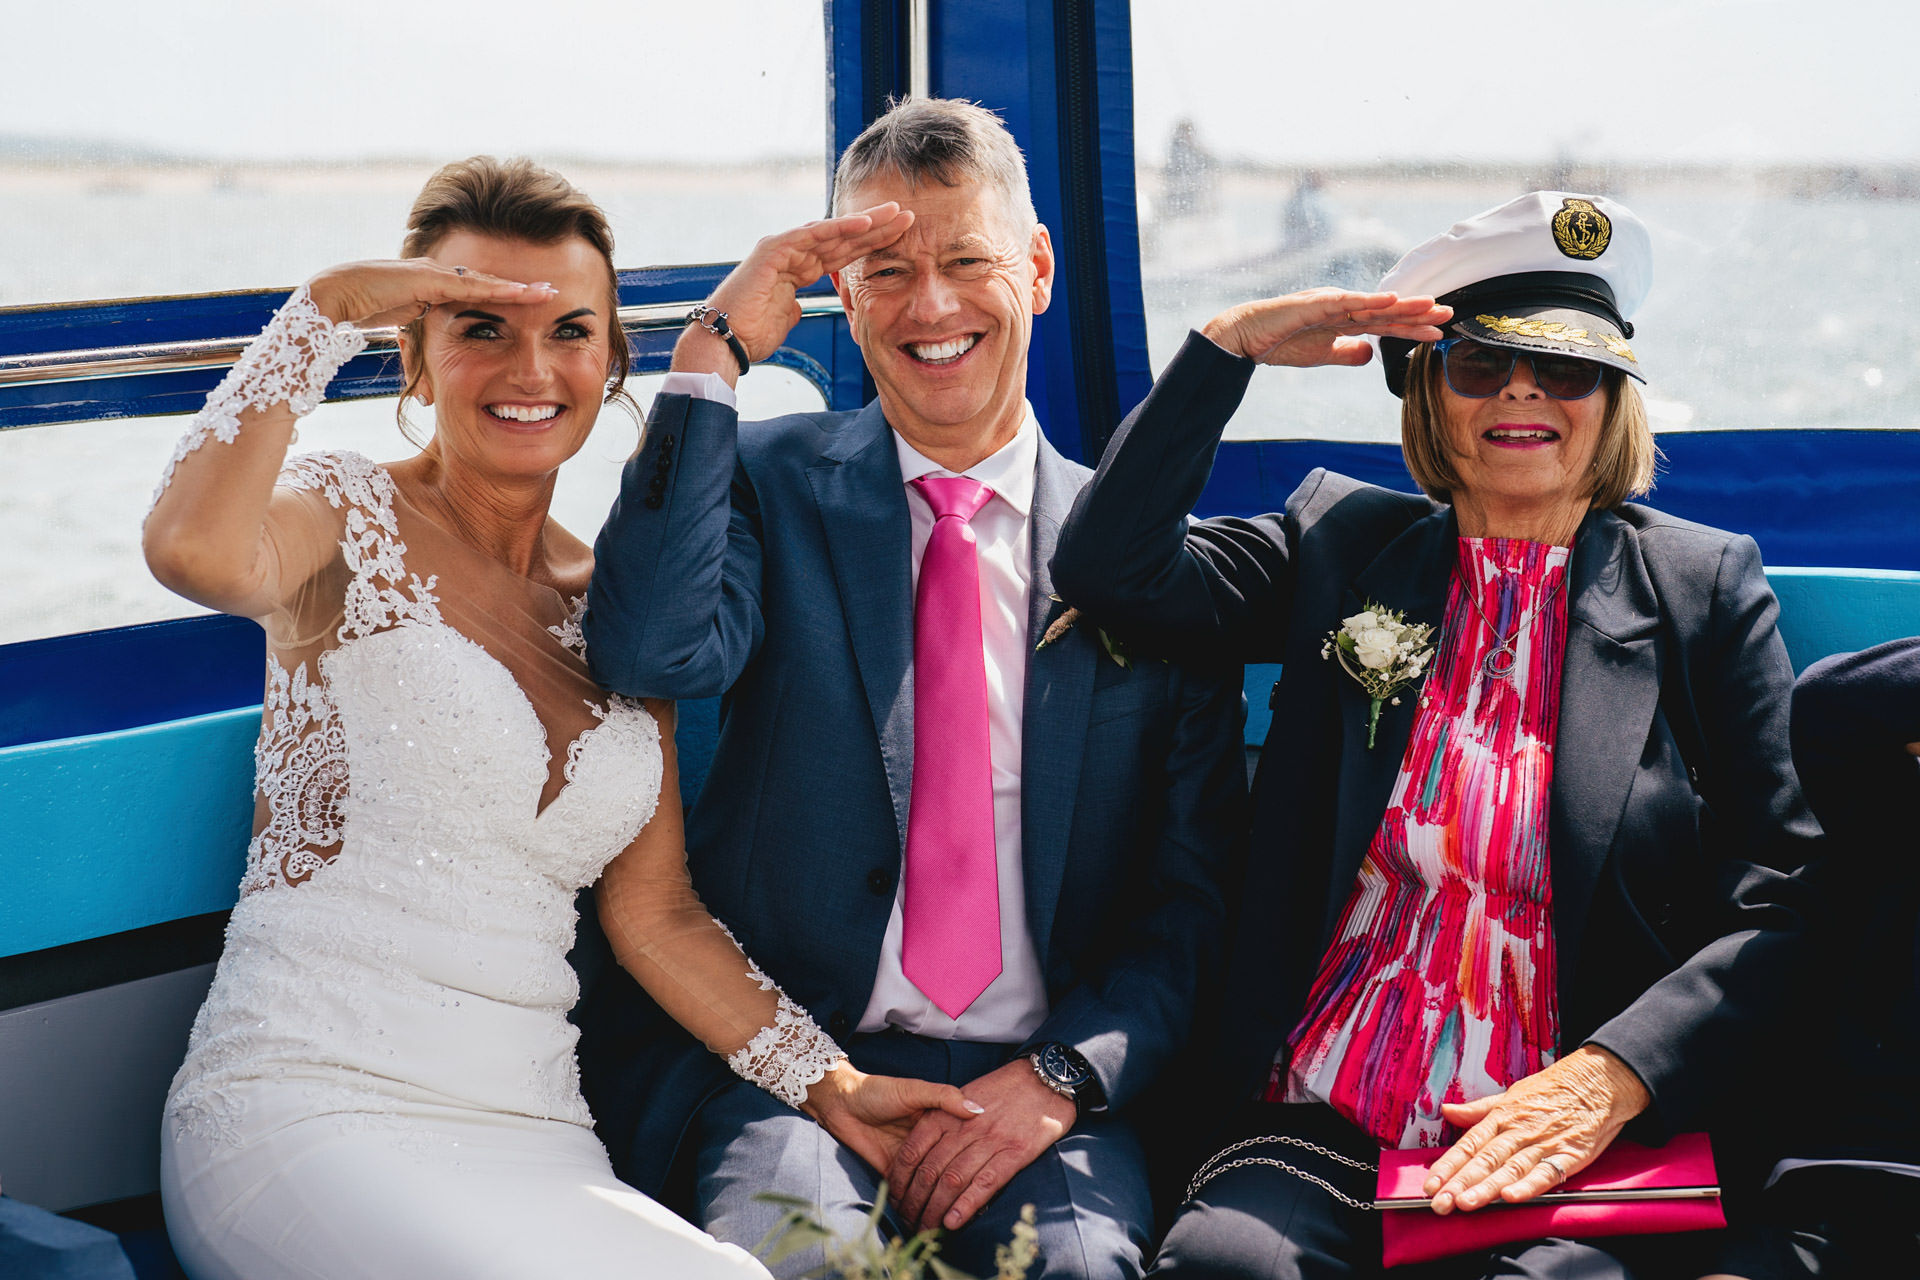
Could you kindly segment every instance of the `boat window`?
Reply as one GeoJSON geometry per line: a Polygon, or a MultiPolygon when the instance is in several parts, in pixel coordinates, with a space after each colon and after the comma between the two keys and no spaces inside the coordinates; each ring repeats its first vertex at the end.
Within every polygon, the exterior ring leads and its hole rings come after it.
{"type": "MultiPolygon", "coordinates": [[[[146,570],[140,548],[140,526],[165,463],[188,421],[184,416],[81,423],[0,431],[0,535],[6,545],[5,568],[0,570],[0,644],[207,612],[161,587],[146,570]]],[[[591,542],[618,490],[622,466],[639,441],[638,421],[616,408],[604,409],[585,447],[560,471],[551,513],[564,527],[591,542]]],[[[301,421],[295,451],[353,450],[384,462],[413,452],[396,427],[393,398],[328,403],[301,421]]],[[[739,383],[742,415],[755,419],[825,407],[815,384],[791,370],[762,365],[739,383]]],[[[651,376],[630,379],[629,388],[644,408],[663,379],[651,376]]],[[[430,428],[432,411],[413,407],[413,419],[430,428]]]]}
{"type": "MultiPolygon", "coordinates": [[[[1652,378],[1646,392],[1655,428],[1920,426],[1920,133],[1920,108],[1906,62],[1920,42],[1920,8],[1883,0],[1847,6],[1846,14],[1792,0],[1680,5],[1654,0],[1472,11],[1385,0],[1364,7],[1270,5],[1261,0],[1133,0],[1137,180],[1150,360],[1158,373],[1191,328],[1232,302],[1324,283],[1370,287],[1404,250],[1461,219],[1534,187],[1606,193],[1625,202],[1650,225],[1656,250],[1654,291],[1638,315],[1635,346],[1652,378]]],[[[1397,407],[1376,370],[1262,370],[1228,436],[1397,440],[1397,407]]]]}
{"type": "MultiPolygon", "coordinates": [[[[184,0],[166,5],[104,0],[91,6],[27,5],[7,14],[7,47],[33,55],[10,59],[0,127],[0,306],[288,286],[335,262],[396,252],[412,197],[438,164],[477,153],[525,154],[564,173],[609,211],[622,267],[737,260],[766,232],[822,215],[829,185],[824,7],[743,0],[553,0],[536,11],[519,0],[418,0],[346,17],[337,8],[184,0]]],[[[154,483],[186,420],[151,418],[0,430],[0,542],[8,551],[0,583],[0,643],[195,613],[152,581],[139,556],[138,532],[154,483]]],[[[638,430],[624,414],[607,412],[581,456],[562,472],[554,513],[567,527],[590,539],[603,518],[638,430]]],[[[393,400],[330,404],[302,423],[300,449],[353,448],[384,460],[410,451],[393,426],[393,400]]],[[[742,409],[752,417],[823,406],[812,383],[785,369],[762,367],[742,383],[742,409]]],[[[632,387],[644,406],[658,380],[642,377],[632,387]]]]}
{"type": "Polygon", "coordinates": [[[9,59],[0,131],[0,305],[288,286],[335,262],[396,252],[411,199],[438,164],[477,153],[525,154],[562,172],[609,210],[622,266],[737,260],[767,230],[821,216],[828,183],[823,7],[715,0],[695,5],[623,0],[555,0],[534,10],[518,0],[437,0],[385,5],[351,21],[336,7],[109,0],[87,6],[21,5],[7,16],[7,46],[33,55],[9,59]]]}

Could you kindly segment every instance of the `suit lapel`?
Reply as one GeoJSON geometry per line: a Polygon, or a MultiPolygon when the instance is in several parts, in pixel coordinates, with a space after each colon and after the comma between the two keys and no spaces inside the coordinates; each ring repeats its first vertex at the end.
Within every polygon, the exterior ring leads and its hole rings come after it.
{"type": "Polygon", "coordinates": [[[1567,643],[1563,666],[1549,815],[1557,967],[1563,982],[1572,972],[1596,882],[1613,843],[1659,700],[1659,602],[1630,525],[1609,512],[1589,514],[1576,541],[1570,567],[1567,643]]]}
{"type": "Polygon", "coordinates": [[[910,521],[893,436],[876,400],[846,423],[806,474],[821,517],[837,589],[849,629],[849,639],[876,731],[893,805],[903,853],[910,793],[913,732],[912,664],[913,618],[910,521]]]}
{"type": "MultiPolygon", "coordinates": [[[[1333,845],[1334,856],[1321,939],[1330,938],[1387,805],[1406,750],[1417,707],[1417,689],[1403,692],[1399,706],[1383,706],[1373,747],[1368,748],[1366,727],[1371,701],[1364,688],[1329,659],[1330,675],[1338,689],[1340,761],[1339,802],[1333,845]]],[[[1404,613],[1408,622],[1430,624],[1437,646],[1449,587],[1458,553],[1456,526],[1450,510],[1439,510],[1406,528],[1357,576],[1343,598],[1341,619],[1359,612],[1367,601],[1404,613]]]]}
{"type": "Polygon", "coordinates": [[[1051,929],[1064,875],[1086,740],[1099,647],[1091,623],[1077,626],[1045,649],[1036,648],[1047,627],[1065,608],[1053,595],[1049,566],[1062,523],[1079,488],[1068,465],[1042,437],[1029,527],[1031,576],[1027,670],[1022,723],[1022,855],[1030,925],[1043,971],[1047,964],[1051,929]]]}

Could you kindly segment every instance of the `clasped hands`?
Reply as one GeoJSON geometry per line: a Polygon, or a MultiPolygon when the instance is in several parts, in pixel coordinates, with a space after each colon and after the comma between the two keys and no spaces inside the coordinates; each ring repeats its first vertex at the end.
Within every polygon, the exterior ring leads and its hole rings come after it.
{"type": "Polygon", "coordinates": [[[957,1229],[970,1221],[1010,1180],[1069,1130],[1076,1116],[1074,1103],[1043,1084],[1025,1057],[1019,1057],[960,1088],[898,1078],[863,1075],[844,1061],[810,1092],[806,1110],[841,1143],[886,1177],[895,1214],[914,1229],[957,1229]]]}

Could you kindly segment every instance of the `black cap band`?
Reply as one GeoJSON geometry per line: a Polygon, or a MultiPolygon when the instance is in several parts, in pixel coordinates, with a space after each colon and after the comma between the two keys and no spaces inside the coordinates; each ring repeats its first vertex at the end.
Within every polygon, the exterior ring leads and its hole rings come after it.
{"type": "Polygon", "coordinates": [[[1614,323],[1622,336],[1631,339],[1634,335],[1634,326],[1620,314],[1612,289],[1602,277],[1580,272],[1532,272],[1493,277],[1455,290],[1435,300],[1462,313],[1470,307],[1489,310],[1527,306],[1563,307],[1598,314],[1614,323]]]}

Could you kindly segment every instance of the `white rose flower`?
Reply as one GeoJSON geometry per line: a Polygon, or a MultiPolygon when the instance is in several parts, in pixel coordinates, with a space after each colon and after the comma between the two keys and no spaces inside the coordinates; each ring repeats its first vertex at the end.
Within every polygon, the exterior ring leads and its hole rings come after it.
{"type": "Polygon", "coordinates": [[[1381,626],[1379,617],[1372,611],[1366,611],[1343,619],[1343,629],[1356,637],[1364,632],[1377,629],[1381,626]]]}
{"type": "Polygon", "coordinates": [[[1385,629],[1375,627],[1359,631],[1356,637],[1355,655],[1362,666],[1370,670],[1382,670],[1391,665],[1395,657],[1395,644],[1393,634],[1385,629]]]}

